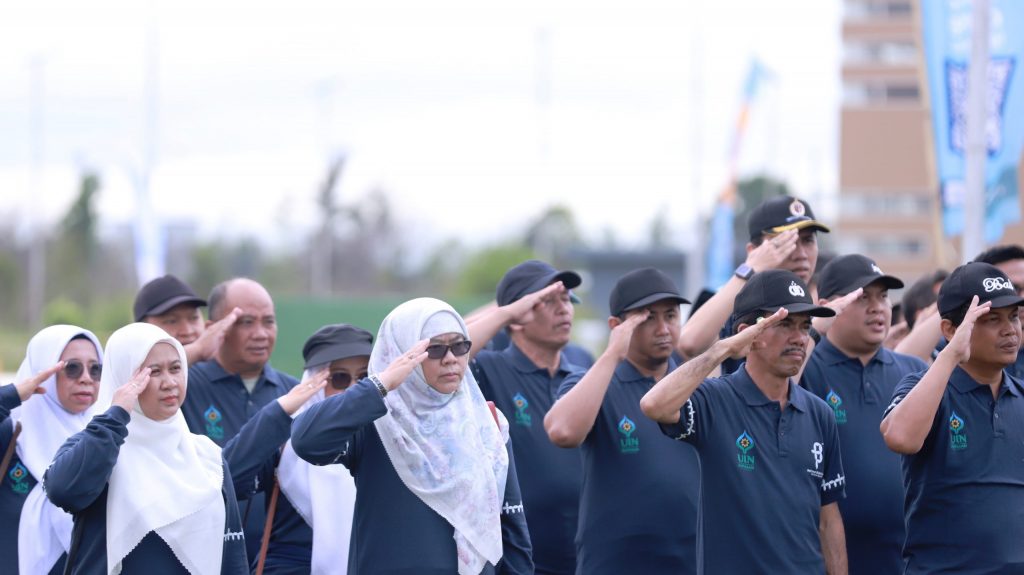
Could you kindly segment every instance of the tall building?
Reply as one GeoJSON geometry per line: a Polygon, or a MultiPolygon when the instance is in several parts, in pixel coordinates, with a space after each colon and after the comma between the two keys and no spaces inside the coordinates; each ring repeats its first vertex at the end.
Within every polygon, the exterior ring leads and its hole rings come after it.
{"type": "MultiPolygon", "coordinates": [[[[951,268],[961,262],[959,238],[943,238],[936,180],[929,99],[924,63],[919,0],[844,0],[842,84],[839,194],[836,247],[840,253],[859,252],[873,257],[885,271],[911,281],[937,267],[951,268]]],[[[999,243],[1024,243],[1024,225],[1009,226],[999,243]]]]}

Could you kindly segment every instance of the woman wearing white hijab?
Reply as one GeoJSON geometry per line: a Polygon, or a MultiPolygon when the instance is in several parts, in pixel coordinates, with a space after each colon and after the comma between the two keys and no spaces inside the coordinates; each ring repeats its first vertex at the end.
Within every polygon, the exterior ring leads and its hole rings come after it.
{"type": "Polygon", "coordinates": [[[374,337],[366,330],[347,324],[331,324],[319,328],[303,345],[304,370],[303,382],[284,396],[262,408],[224,448],[224,454],[232,469],[236,486],[242,499],[249,494],[245,485],[252,485],[247,489],[271,492],[275,484],[275,473],[280,492],[276,500],[271,528],[265,532],[266,554],[263,575],[345,575],[347,571],[350,536],[356,493],[353,477],[343,465],[314,466],[298,457],[290,443],[292,417],[329,397],[345,392],[353,383],[366,377],[374,337]]]}
{"type": "Polygon", "coordinates": [[[0,387],[0,453],[5,453],[9,447],[14,447],[5,469],[0,469],[0,524],[7,526],[0,534],[0,555],[7,565],[16,565],[21,574],[59,573],[63,571],[65,555],[70,547],[72,530],[72,517],[50,503],[38,481],[61,445],[71,436],[84,428],[93,415],[93,405],[96,401],[102,367],[102,347],[93,332],[73,325],[55,325],[42,329],[29,342],[24,360],[17,373],[18,384],[0,387]],[[14,430],[19,424],[21,429],[14,446],[10,445],[14,430]]]}
{"type": "Polygon", "coordinates": [[[72,574],[165,573],[203,575],[248,573],[244,542],[234,489],[219,448],[207,438],[190,433],[179,408],[186,394],[187,364],[183,346],[155,325],[136,323],[117,330],[108,341],[98,404],[107,410],[93,418],[84,430],[71,437],[60,449],[43,479],[50,501],[74,515],[74,534],[68,562],[72,574]]]}
{"type": "Polygon", "coordinates": [[[467,365],[471,346],[463,320],[447,303],[423,297],[398,306],[382,323],[370,359],[368,376],[341,394],[325,399],[297,417],[293,425],[292,446],[299,457],[317,465],[342,463],[354,474],[357,491],[348,573],[354,575],[376,574],[460,575],[533,573],[531,548],[512,458],[508,448],[506,419],[488,408],[467,365]]]}

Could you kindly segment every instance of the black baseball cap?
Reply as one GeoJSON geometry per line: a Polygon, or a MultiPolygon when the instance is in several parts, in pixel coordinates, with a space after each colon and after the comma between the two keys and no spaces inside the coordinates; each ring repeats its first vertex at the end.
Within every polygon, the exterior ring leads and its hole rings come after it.
{"type": "Polygon", "coordinates": [[[973,296],[978,296],[979,304],[990,302],[993,309],[1017,305],[1021,305],[1024,299],[1018,296],[1016,290],[1006,274],[993,265],[980,262],[972,262],[957,267],[942,284],[939,291],[937,302],[938,312],[942,315],[952,312],[971,301],[973,296]]]}
{"type": "Polygon", "coordinates": [[[347,324],[330,324],[320,328],[310,336],[304,344],[302,352],[305,362],[304,369],[355,356],[370,356],[373,345],[373,336],[369,331],[347,324]]]}
{"type": "Polygon", "coordinates": [[[904,287],[904,283],[894,276],[884,274],[874,261],[867,257],[859,254],[851,254],[833,258],[821,271],[818,283],[818,293],[820,298],[830,298],[836,295],[845,295],[874,283],[879,283],[887,289],[900,289],[904,287]]]}
{"type": "Polygon", "coordinates": [[[765,200],[751,211],[748,218],[748,229],[751,241],[755,240],[765,234],[776,234],[792,229],[812,228],[827,233],[831,231],[828,227],[816,220],[810,205],[806,201],[785,195],[765,200]]]}
{"type": "MultiPolygon", "coordinates": [[[[516,301],[526,295],[537,291],[557,281],[561,281],[566,289],[570,290],[579,286],[582,282],[580,275],[573,271],[561,271],[557,270],[549,264],[538,260],[528,260],[509,269],[499,282],[496,291],[496,300],[499,306],[507,305],[516,301]]],[[[573,301],[578,303],[578,300],[573,297],[573,301]]]]}
{"type": "Polygon", "coordinates": [[[139,290],[134,302],[133,309],[135,321],[140,322],[146,317],[160,315],[181,304],[190,303],[196,306],[206,306],[207,302],[201,298],[185,283],[173,275],[168,274],[150,281],[139,290]]]}
{"type": "Polygon", "coordinates": [[[827,307],[815,305],[810,297],[808,288],[800,278],[790,271],[778,269],[770,269],[754,274],[746,283],[735,298],[733,317],[737,320],[753,313],[762,311],[773,313],[783,306],[791,313],[804,313],[818,317],[830,317],[835,315],[835,311],[827,307]]]}
{"type": "Polygon", "coordinates": [[[612,316],[619,316],[625,312],[643,307],[655,302],[667,299],[674,300],[677,304],[691,303],[681,296],[676,285],[668,275],[654,268],[648,267],[632,271],[624,275],[617,281],[612,290],[609,299],[610,312],[612,316]]]}

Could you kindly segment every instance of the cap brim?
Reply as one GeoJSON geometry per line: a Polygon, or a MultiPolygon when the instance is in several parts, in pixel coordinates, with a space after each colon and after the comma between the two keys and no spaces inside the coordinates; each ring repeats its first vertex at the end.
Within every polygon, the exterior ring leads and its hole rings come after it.
{"type": "Polygon", "coordinates": [[[680,304],[690,304],[691,302],[677,294],[669,293],[656,293],[645,297],[631,304],[621,311],[625,312],[641,308],[656,302],[669,299],[677,301],[680,304]]]}
{"type": "Polygon", "coordinates": [[[996,309],[1006,307],[1024,305],[1024,298],[1014,295],[1002,295],[987,301],[991,302],[991,309],[996,309]]]}
{"type": "MultiPolygon", "coordinates": [[[[780,306],[786,308],[790,314],[798,313],[804,313],[816,317],[832,317],[837,314],[833,309],[823,306],[805,303],[793,303],[780,306]]],[[[767,312],[774,312],[777,308],[775,310],[769,309],[763,309],[767,312]]]]}
{"type": "Polygon", "coordinates": [[[315,351],[305,362],[304,369],[332,362],[336,360],[360,356],[370,356],[372,349],[372,344],[365,341],[358,341],[325,346],[315,351]]]}
{"type": "Polygon", "coordinates": [[[861,276],[849,284],[848,289],[839,290],[830,294],[819,293],[819,297],[825,298],[829,298],[846,295],[858,289],[863,288],[876,283],[880,284],[887,289],[901,289],[906,286],[901,280],[893,276],[887,275],[873,275],[861,276]]]}
{"type": "Polygon", "coordinates": [[[563,285],[566,289],[571,290],[581,285],[582,279],[580,275],[573,271],[560,271],[547,279],[544,285],[549,285],[557,281],[561,281],[563,285]]]}
{"type": "MultiPolygon", "coordinates": [[[[198,307],[202,307],[207,306],[207,302],[201,298],[185,295],[181,295],[167,300],[145,312],[143,317],[160,315],[169,311],[179,305],[190,303],[194,304],[198,307]]],[[[140,320],[143,318],[137,318],[140,320]]]]}
{"type": "Polygon", "coordinates": [[[774,234],[781,233],[788,230],[794,229],[798,230],[808,228],[810,228],[827,233],[830,233],[831,229],[816,220],[810,219],[806,219],[788,224],[767,229],[764,233],[769,233],[774,234]]]}

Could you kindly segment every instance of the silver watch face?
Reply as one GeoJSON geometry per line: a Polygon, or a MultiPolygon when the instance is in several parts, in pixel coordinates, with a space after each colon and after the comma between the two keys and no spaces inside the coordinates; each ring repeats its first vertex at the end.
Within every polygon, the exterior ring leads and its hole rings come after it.
{"type": "Polygon", "coordinates": [[[742,279],[749,279],[755,271],[746,264],[742,264],[737,267],[734,273],[738,277],[742,279]]]}

